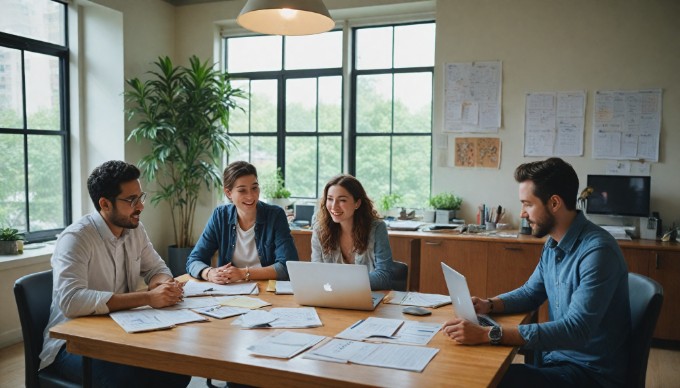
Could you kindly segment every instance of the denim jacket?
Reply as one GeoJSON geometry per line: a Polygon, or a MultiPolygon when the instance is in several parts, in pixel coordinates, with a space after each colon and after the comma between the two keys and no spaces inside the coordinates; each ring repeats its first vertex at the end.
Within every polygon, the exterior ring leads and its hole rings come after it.
{"type": "MultiPolygon", "coordinates": [[[[258,254],[262,267],[273,265],[276,271],[278,280],[288,280],[288,274],[285,262],[289,260],[298,260],[298,254],[292,238],[286,216],[282,208],[258,201],[255,228],[255,241],[258,254]]],[[[212,257],[218,250],[218,267],[231,262],[234,253],[237,235],[236,227],[237,219],[237,209],[232,203],[216,207],[196,245],[189,256],[186,267],[189,274],[199,280],[201,271],[210,266],[212,257]]]]}
{"type": "Polygon", "coordinates": [[[537,308],[548,298],[550,321],[536,324],[519,325],[519,333],[526,342],[525,348],[545,351],[543,361],[547,363],[569,362],[583,368],[603,386],[623,385],[625,380],[631,330],[627,267],[618,244],[610,234],[586,219],[580,210],[566,234],[559,243],[551,238],[547,238],[538,266],[525,285],[515,290],[501,295],[507,313],[526,311],[537,308]]]}

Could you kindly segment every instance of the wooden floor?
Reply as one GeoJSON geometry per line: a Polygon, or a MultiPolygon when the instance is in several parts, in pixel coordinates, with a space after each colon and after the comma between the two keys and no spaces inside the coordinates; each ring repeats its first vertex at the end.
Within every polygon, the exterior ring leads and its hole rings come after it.
{"type": "MultiPolygon", "coordinates": [[[[652,348],[650,354],[648,365],[646,384],[646,388],[655,388],[676,387],[680,385],[680,370],[677,368],[680,363],[680,350],[669,350],[657,348],[652,348]]],[[[24,386],[24,374],[23,343],[19,343],[0,350],[0,388],[15,388],[24,386]]],[[[205,379],[193,378],[189,387],[193,388],[206,387],[205,383],[205,379]]]]}

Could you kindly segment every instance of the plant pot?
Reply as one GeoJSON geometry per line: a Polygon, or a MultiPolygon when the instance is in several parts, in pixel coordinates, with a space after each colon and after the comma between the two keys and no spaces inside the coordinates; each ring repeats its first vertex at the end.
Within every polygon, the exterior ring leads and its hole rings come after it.
{"type": "Polygon", "coordinates": [[[423,217],[422,221],[428,223],[434,223],[435,221],[436,211],[427,209],[428,210],[423,210],[423,217]]]}
{"type": "Polygon", "coordinates": [[[286,210],[288,206],[292,204],[292,202],[287,198],[270,198],[266,201],[270,204],[278,206],[286,210]]]}
{"type": "Polygon", "coordinates": [[[0,241],[0,255],[14,255],[18,253],[18,249],[16,241],[12,240],[13,241],[7,241],[4,240],[0,241]]]}
{"type": "Polygon", "coordinates": [[[436,209],[435,223],[440,224],[449,224],[451,220],[451,219],[455,218],[456,212],[455,210],[444,210],[438,209],[437,211],[436,209]]]}
{"type": "Polygon", "coordinates": [[[186,265],[188,257],[194,247],[179,248],[174,245],[171,246],[168,246],[168,266],[172,273],[174,277],[182,275],[186,273],[186,265]]]}

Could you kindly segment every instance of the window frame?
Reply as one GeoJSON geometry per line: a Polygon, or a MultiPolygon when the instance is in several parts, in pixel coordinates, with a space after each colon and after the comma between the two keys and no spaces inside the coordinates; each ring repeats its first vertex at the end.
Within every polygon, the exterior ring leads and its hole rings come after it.
{"type": "Polygon", "coordinates": [[[69,87],[69,53],[68,30],[68,11],[65,2],[52,0],[64,6],[64,46],[11,34],[0,32],[0,47],[19,50],[21,59],[22,116],[23,121],[21,129],[0,127],[0,134],[22,135],[23,139],[24,170],[25,218],[27,230],[21,231],[24,235],[26,242],[40,242],[56,239],[56,234],[72,223],[71,214],[72,201],[71,188],[70,151],[70,128],[69,105],[70,98],[69,87]],[[61,138],[62,152],[63,222],[65,227],[35,231],[31,231],[31,210],[29,191],[29,155],[28,142],[29,136],[57,136],[61,138]],[[59,62],[59,78],[60,130],[29,129],[28,125],[26,91],[25,52],[35,53],[55,57],[59,62]]]}

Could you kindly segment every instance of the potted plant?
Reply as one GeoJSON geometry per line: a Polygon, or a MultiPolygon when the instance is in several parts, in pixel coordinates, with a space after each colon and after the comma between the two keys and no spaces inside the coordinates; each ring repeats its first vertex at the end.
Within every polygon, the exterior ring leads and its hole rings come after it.
{"type": "Polygon", "coordinates": [[[285,187],[285,181],[280,167],[278,167],[276,172],[273,177],[263,185],[263,193],[268,203],[277,205],[281,207],[285,210],[291,203],[288,198],[291,196],[291,192],[285,187]]]}
{"type": "Polygon", "coordinates": [[[169,266],[175,276],[185,273],[185,263],[194,241],[193,225],[196,206],[202,185],[207,189],[221,190],[221,160],[234,144],[228,133],[228,123],[231,110],[238,108],[237,99],[245,97],[241,90],[232,88],[229,75],[214,69],[212,65],[193,56],[189,59],[190,67],[174,66],[168,56],[157,58],[155,71],[150,71],[150,79],[143,82],[137,77],[126,81],[130,88],[124,93],[127,106],[128,121],[136,117],[138,121],[127,139],[146,140],[151,144],[150,152],[137,163],[145,179],[157,182],[158,190],[151,196],[151,203],[156,205],[163,200],[168,203],[174,230],[175,245],[169,248],[169,266]]]}
{"type": "Polygon", "coordinates": [[[400,194],[393,193],[391,194],[387,194],[382,196],[379,201],[379,206],[382,211],[384,216],[389,215],[390,210],[396,207],[399,202],[402,198],[400,194]]]}
{"type": "MultiPolygon", "coordinates": [[[[6,227],[8,228],[0,228],[0,255],[11,255],[24,252],[22,251],[24,250],[19,248],[19,242],[23,242],[24,237],[17,229],[6,227]]],[[[20,245],[23,247],[23,244],[20,245]]]]}
{"type": "Polygon", "coordinates": [[[459,210],[462,203],[462,198],[452,193],[441,193],[430,198],[429,203],[436,211],[436,215],[435,222],[438,223],[448,224],[456,215],[456,211],[459,210]]]}

